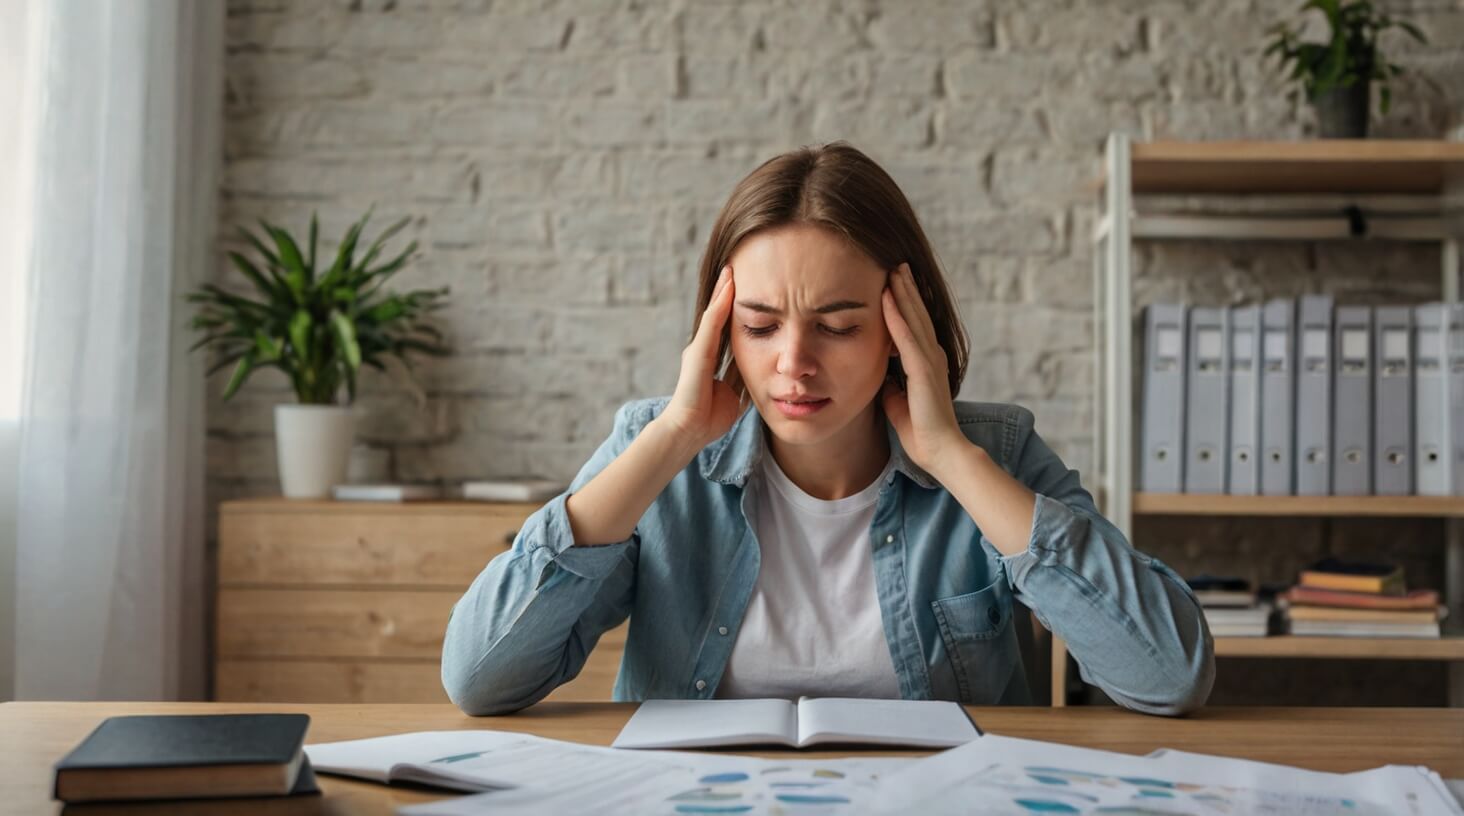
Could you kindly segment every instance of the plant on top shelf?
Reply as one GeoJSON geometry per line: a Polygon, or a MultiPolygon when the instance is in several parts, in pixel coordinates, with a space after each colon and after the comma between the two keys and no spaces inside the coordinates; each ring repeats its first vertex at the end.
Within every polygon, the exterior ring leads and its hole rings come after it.
{"type": "Polygon", "coordinates": [[[1320,135],[1326,138],[1362,138],[1366,136],[1373,81],[1379,84],[1380,114],[1387,115],[1391,100],[1389,81],[1403,72],[1401,66],[1386,60],[1378,50],[1377,41],[1380,33],[1396,27],[1420,43],[1427,43],[1425,35],[1414,25],[1377,10],[1369,0],[1309,0],[1299,8],[1299,15],[1320,10],[1329,26],[1330,38],[1325,42],[1301,42],[1302,24],[1279,23],[1270,28],[1271,40],[1263,56],[1276,56],[1281,70],[1288,72],[1288,79],[1300,82],[1307,99],[1316,109],[1320,135]]]}
{"type": "Polygon", "coordinates": [[[450,353],[439,330],[424,319],[446,306],[447,287],[400,292],[386,289],[386,283],[415,257],[416,241],[388,259],[381,257],[386,242],[410,222],[407,218],[390,225],[359,255],[363,231],[371,215],[370,210],[345,233],[330,264],[317,265],[318,221],[313,213],[304,247],[286,230],[261,219],[262,236],[240,227],[241,235],[258,256],[253,260],[234,250],[227,255],[252,287],[248,296],[208,283],[185,296],[197,308],[191,327],[204,335],[189,349],[211,348],[217,356],[208,374],[233,366],[223,397],[230,399],[257,369],[278,368],[291,383],[299,404],[275,406],[276,435],[282,484],[287,497],[323,496],[344,479],[354,425],[349,404],[355,400],[362,365],[385,371],[385,360],[396,357],[410,372],[410,355],[444,356],[450,353]],[[339,403],[343,388],[347,404],[339,403]]]}

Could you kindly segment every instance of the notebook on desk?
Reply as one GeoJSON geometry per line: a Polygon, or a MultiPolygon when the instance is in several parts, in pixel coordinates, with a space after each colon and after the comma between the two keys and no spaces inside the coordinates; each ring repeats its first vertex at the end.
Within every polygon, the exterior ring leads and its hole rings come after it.
{"type": "Polygon", "coordinates": [[[107,719],[55,765],[54,798],[74,804],[79,802],[265,796],[284,796],[293,793],[305,759],[302,744],[310,718],[302,714],[260,714],[114,716],[107,719]]]}
{"type": "Polygon", "coordinates": [[[782,699],[716,700],[654,700],[643,702],[612,744],[617,748],[677,748],[775,744],[799,748],[821,744],[861,744],[943,748],[961,745],[979,737],[982,733],[959,704],[947,701],[826,698],[802,698],[795,702],[782,699]]]}
{"type": "Polygon", "coordinates": [[[288,795],[274,796],[207,798],[191,798],[167,800],[99,801],[65,804],[59,816],[311,816],[333,813],[330,802],[323,798],[310,763],[307,757],[302,761],[293,787],[288,795]]]}

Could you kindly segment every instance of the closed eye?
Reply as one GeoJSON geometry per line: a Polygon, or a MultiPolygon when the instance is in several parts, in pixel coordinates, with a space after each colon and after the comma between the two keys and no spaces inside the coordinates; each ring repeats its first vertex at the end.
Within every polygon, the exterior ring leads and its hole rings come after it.
{"type": "MultiPolygon", "coordinates": [[[[744,325],[743,330],[747,336],[756,338],[768,336],[776,330],[777,324],[757,327],[744,325]]],[[[832,336],[844,337],[852,335],[858,332],[860,327],[856,325],[843,329],[838,329],[821,324],[817,327],[822,331],[832,336]]]]}

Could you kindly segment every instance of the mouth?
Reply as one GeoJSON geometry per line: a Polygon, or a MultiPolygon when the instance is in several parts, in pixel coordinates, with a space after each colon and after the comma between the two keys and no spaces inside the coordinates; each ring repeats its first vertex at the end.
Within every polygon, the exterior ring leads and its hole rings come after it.
{"type": "Polygon", "coordinates": [[[786,416],[795,418],[809,416],[821,410],[832,401],[826,397],[821,399],[804,397],[788,400],[774,397],[774,402],[780,411],[786,416]]]}

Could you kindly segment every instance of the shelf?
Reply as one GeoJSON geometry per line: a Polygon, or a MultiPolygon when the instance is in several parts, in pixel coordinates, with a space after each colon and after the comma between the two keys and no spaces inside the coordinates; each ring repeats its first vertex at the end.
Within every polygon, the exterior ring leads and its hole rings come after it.
{"type": "Polygon", "coordinates": [[[1464,518],[1464,497],[1456,496],[1245,496],[1194,494],[1135,493],[1133,505],[1133,515],[1281,516],[1343,516],[1464,518]]]}
{"type": "MultiPolygon", "coordinates": [[[[1344,216],[1327,217],[1202,215],[1134,214],[1131,223],[1131,236],[1136,240],[1274,240],[1282,241],[1315,240],[1354,240],[1360,238],[1431,242],[1449,239],[1450,233],[1442,218],[1411,216],[1368,216],[1362,233],[1354,232],[1352,223],[1344,216]]],[[[1095,238],[1106,238],[1107,220],[1099,223],[1095,238]]]]}
{"type": "Polygon", "coordinates": [[[1222,657],[1406,659],[1464,661],[1464,637],[1422,638],[1362,638],[1277,635],[1266,637],[1218,637],[1214,639],[1216,657],[1222,657]]]}
{"type": "Polygon", "coordinates": [[[276,496],[233,499],[221,503],[220,512],[228,514],[264,513],[269,514],[295,513],[308,514],[383,515],[457,515],[480,516],[527,515],[542,506],[544,502],[505,502],[454,500],[408,501],[345,501],[326,499],[289,499],[276,496]]]}
{"type": "Polygon", "coordinates": [[[1446,141],[1369,139],[1353,140],[1170,142],[1136,142],[1131,145],[1131,184],[1133,193],[1253,194],[1268,193],[1440,194],[1451,183],[1464,184],[1464,143],[1446,141]]]}
{"type": "MultiPolygon", "coordinates": [[[[1106,518],[1132,540],[1138,516],[1292,518],[1356,517],[1441,519],[1444,566],[1441,584],[1455,619],[1464,618],[1460,588],[1464,577],[1464,497],[1419,496],[1246,496],[1145,493],[1137,490],[1140,465],[1133,436],[1137,426],[1137,298],[1134,284],[1135,244],[1148,240],[1342,241],[1369,240],[1439,242],[1442,300],[1457,300],[1464,285],[1460,272],[1464,231],[1464,140],[1361,140],[1136,142],[1116,131],[1106,141],[1099,208],[1091,230],[1094,249],[1092,289],[1095,388],[1093,413],[1095,495],[1106,518]]],[[[1363,658],[1464,661],[1464,631],[1448,631],[1443,639],[1333,638],[1285,635],[1266,638],[1216,638],[1216,655],[1234,657],[1363,658]]],[[[1066,684],[1066,651],[1054,643],[1053,700],[1060,699],[1066,684]]],[[[1452,705],[1464,705],[1464,672],[1451,672],[1449,694],[1452,705]]]]}

